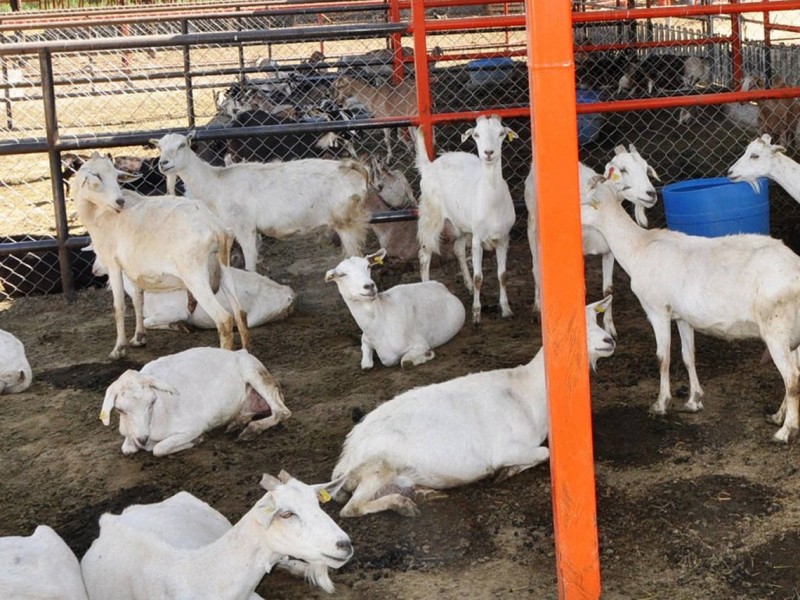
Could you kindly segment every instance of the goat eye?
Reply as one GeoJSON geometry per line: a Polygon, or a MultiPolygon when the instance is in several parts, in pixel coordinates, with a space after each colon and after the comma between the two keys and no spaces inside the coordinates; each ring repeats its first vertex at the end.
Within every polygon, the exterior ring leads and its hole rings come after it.
{"type": "Polygon", "coordinates": [[[627,169],[625,168],[620,168],[619,170],[621,174],[627,174],[627,169]]]}
{"type": "Polygon", "coordinates": [[[278,516],[283,519],[288,519],[294,517],[295,515],[296,514],[291,511],[284,511],[278,514],[278,516]]]}
{"type": "Polygon", "coordinates": [[[753,154],[749,157],[753,160],[757,160],[759,157],[759,155],[755,154],[753,154]]]}

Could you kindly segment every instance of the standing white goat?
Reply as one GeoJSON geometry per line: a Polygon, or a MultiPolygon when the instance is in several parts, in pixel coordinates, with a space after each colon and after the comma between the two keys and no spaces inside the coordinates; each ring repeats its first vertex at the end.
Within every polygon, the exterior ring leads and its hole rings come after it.
{"type": "Polygon", "coordinates": [[[105,514],[100,518],[100,533],[80,563],[90,600],[152,600],[158,598],[204,600],[245,600],[259,598],[253,592],[263,576],[281,563],[288,563],[295,569],[305,568],[308,578],[331,594],[335,590],[326,569],[341,567],[351,558],[353,549],[350,539],[319,506],[320,500],[325,501],[338,489],[340,482],[310,486],[282,472],[278,479],[265,474],[260,484],[269,491],[233,526],[219,513],[187,492],[181,492],[158,504],[130,506],[119,515],[105,514]]]}
{"type": "Polygon", "coordinates": [[[368,215],[363,203],[367,195],[368,172],[363,165],[353,160],[304,159],[282,163],[239,163],[223,167],[212,166],[199,158],[188,146],[194,135],[168,134],[157,142],[160,152],[159,166],[164,174],[177,174],[184,182],[190,195],[206,204],[234,234],[242,248],[246,270],[256,270],[258,233],[281,239],[327,226],[338,234],[346,257],[359,254],[368,230],[368,215]]]}
{"type": "Polygon", "coordinates": [[[26,356],[24,346],[21,341],[12,334],[0,329],[0,394],[21,392],[26,390],[30,387],[32,380],[32,371],[26,356]]]}
{"type": "MultiPolygon", "coordinates": [[[[416,516],[419,511],[414,501],[435,495],[435,491],[468,484],[498,472],[498,481],[514,475],[549,459],[549,449],[542,445],[548,435],[549,421],[543,349],[528,364],[512,368],[475,373],[444,382],[410,390],[377,407],[352,429],[345,441],[341,456],[333,471],[337,480],[344,476],[343,495],[353,494],[339,514],[343,517],[353,517],[393,509],[404,516],[416,516]]],[[[614,339],[596,324],[596,315],[611,303],[611,296],[586,307],[588,352],[592,369],[599,358],[610,356],[615,348],[614,339]]]]}
{"type": "Polygon", "coordinates": [[[373,368],[373,351],[377,352],[379,358],[385,366],[393,366],[399,362],[404,367],[422,364],[434,358],[434,348],[445,343],[454,337],[462,327],[465,319],[465,310],[461,301],[439,282],[431,281],[400,285],[379,293],[370,275],[370,267],[382,263],[387,251],[382,249],[376,253],[361,257],[348,258],[326,273],[325,282],[334,281],[352,314],[362,331],[361,344],[362,354],[361,369],[373,368]]]}
{"type": "Polygon", "coordinates": [[[88,600],[82,577],[79,563],[73,552],[53,529],[45,525],[39,525],[33,534],[27,537],[16,536],[0,537],[0,597],[10,600],[88,600]]]}
{"type": "Polygon", "coordinates": [[[772,139],[769,134],[765,134],[749,143],[744,153],[728,171],[728,177],[734,181],[746,181],[754,186],[758,186],[757,179],[761,177],[765,177],[773,180],[798,202],[800,202],[800,164],[785,155],[786,150],[783,146],[772,144],[772,139]]]}
{"type": "Polygon", "coordinates": [[[671,320],[675,320],[680,334],[682,358],[689,374],[690,394],[682,410],[693,412],[701,410],[703,393],[695,368],[694,331],[725,339],[762,338],[785,383],[785,396],[780,409],[770,419],[782,427],[773,435],[776,442],[788,442],[798,432],[798,398],[800,372],[791,352],[800,344],[800,258],[780,241],[763,235],[741,234],[715,238],[692,236],[664,229],[646,230],[636,226],[622,207],[616,189],[608,184],[599,184],[595,190],[592,203],[581,207],[583,227],[595,227],[606,239],[614,255],[630,278],[632,290],[639,300],[654,330],[660,369],[660,390],[651,412],[664,415],[671,398],[669,376],[671,333],[671,320]]]}
{"type": "Polygon", "coordinates": [[[104,425],[109,426],[112,408],[119,412],[119,430],[125,439],[122,446],[123,454],[131,454],[141,450],[152,451],[155,456],[163,456],[189,448],[199,443],[204,432],[228,424],[228,429],[244,428],[239,439],[251,439],[266,429],[289,417],[291,413],[285,405],[278,385],[260,361],[243,350],[235,352],[216,348],[194,348],[147,363],[140,371],[128,370],[109,386],[104,397],[100,418],[104,425]],[[249,421],[255,415],[267,415],[257,421],[249,421]]]}
{"type": "MultiPolygon", "coordinates": [[[[653,207],[657,200],[656,191],[650,180],[649,174],[658,180],[658,176],[631,143],[627,151],[623,145],[618,145],[615,149],[615,154],[606,165],[602,177],[609,181],[619,190],[623,197],[634,205],[636,220],[643,227],[647,227],[647,218],[644,209],[653,207]]],[[[541,282],[537,234],[537,198],[535,192],[535,172],[532,168],[525,182],[524,196],[528,214],[527,234],[532,256],[532,268],[534,280],[534,312],[541,312],[541,282]]],[[[601,255],[602,281],[604,295],[613,294],[613,276],[614,258],[604,238],[594,229],[582,228],[583,251],[585,255],[601,255]]],[[[583,163],[579,163],[579,181],[581,204],[589,203],[591,197],[591,186],[600,175],[583,163]]],[[[603,313],[603,325],[606,331],[617,337],[611,307],[603,313]]]]}
{"type": "Polygon", "coordinates": [[[214,320],[220,336],[220,347],[233,349],[233,324],[235,320],[240,333],[243,348],[248,346],[249,336],[244,315],[232,284],[221,267],[228,265],[231,239],[214,215],[198,202],[170,196],[144,197],[129,191],[122,192],[117,181],[117,173],[111,161],[95,153],[79,170],[75,176],[74,193],[79,217],[89,233],[96,253],[109,272],[109,283],[112,289],[117,333],[115,346],[109,357],[117,360],[125,355],[127,343],[124,324],[125,308],[123,272],[134,285],[133,303],[136,316],[136,329],[130,345],[141,346],[147,342],[143,314],[143,296],[145,290],[163,290],[187,289],[214,320]],[[214,295],[220,286],[233,309],[233,316],[223,308],[214,295]]]}
{"type": "Polygon", "coordinates": [[[480,292],[483,280],[482,267],[483,249],[494,249],[496,253],[502,317],[512,316],[506,289],[507,278],[506,263],[510,232],[516,216],[508,186],[502,175],[502,144],[506,137],[511,141],[517,137],[513,131],[502,124],[500,116],[478,116],[475,126],[462,134],[462,142],[471,137],[476,141],[478,155],[462,152],[447,152],[433,161],[429,160],[421,127],[416,132],[416,164],[421,176],[421,191],[418,228],[420,266],[422,281],[428,281],[432,253],[440,254],[440,237],[448,221],[455,235],[454,250],[458,258],[465,284],[473,294],[473,323],[479,324],[481,316],[480,292]],[[473,238],[471,244],[473,273],[470,277],[466,257],[466,242],[469,235],[473,238]]]}

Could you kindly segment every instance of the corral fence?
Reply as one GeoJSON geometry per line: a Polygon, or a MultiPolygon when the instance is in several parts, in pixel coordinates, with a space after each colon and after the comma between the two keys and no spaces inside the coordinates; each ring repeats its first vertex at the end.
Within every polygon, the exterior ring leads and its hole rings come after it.
{"type": "MultiPolygon", "coordinates": [[[[460,136],[477,114],[500,114],[521,137],[504,148],[504,172],[523,218],[522,187],[532,159],[523,3],[391,0],[305,4],[247,3],[182,4],[0,14],[0,228],[0,279],[6,296],[65,291],[69,299],[75,287],[93,283],[88,258],[77,251],[88,242],[66,189],[64,159],[98,150],[143,161],[158,156],[148,142],[169,132],[195,131],[207,159],[221,165],[234,139],[260,140],[268,148],[306,134],[335,133],[361,157],[379,158],[403,172],[418,190],[407,126],[421,124],[438,151],[472,149],[460,136]],[[414,111],[398,109],[388,116],[371,114],[362,104],[337,101],[346,111],[334,119],[319,108],[333,98],[332,83],[343,75],[396,90],[410,80],[414,111]],[[225,101],[246,89],[274,99],[278,91],[291,107],[293,117],[281,123],[242,121],[225,101]],[[396,131],[387,148],[382,129],[396,131]]],[[[618,144],[634,144],[665,182],[723,175],[759,129],[757,100],[798,97],[800,1],[718,3],[695,6],[651,7],[649,1],[573,2],[581,159],[600,171],[618,144]],[[699,58],[708,69],[697,79],[687,79],[684,72],[667,73],[653,86],[645,85],[639,67],[656,55],[699,58]],[[742,90],[744,82],[761,78],[763,88],[742,90]],[[623,75],[634,81],[627,87],[620,85],[623,75]]],[[[414,210],[382,211],[376,220],[413,219],[414,210]]],[[[650,220],[663,227],[663,212],[650,220]]],[[[299,157],[309,148],[288,149],[299,157]]],[[[559,102],[558,98],[535,98],[541,102],[559,102]]],[[[783,197],[787,211],[797,205],[783,197]]]]}

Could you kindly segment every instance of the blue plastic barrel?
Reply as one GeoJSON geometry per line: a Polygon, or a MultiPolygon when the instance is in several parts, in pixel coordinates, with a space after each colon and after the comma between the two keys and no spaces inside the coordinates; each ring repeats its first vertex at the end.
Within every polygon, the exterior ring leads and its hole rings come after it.
{"type": "Polygon", "coordinates": [[[733,182],[726,177],[690,180],[666,185],[662,190],[667,223],[668,228],[689,234],[710,237],[717,237],[738,233],[748,233],[769,234],[769,203],[768,184],[765,178],[759,179],[759,192],[755,192],[747,182],[733,182]]]}
{"type": "MultiPolygon", "coordinates": [[[[581,145],[594,140],[600,131],[603,117],[601,113],[595,113],[593,114],[582,114],[578,115],[578,140],[581,145]]],[[[576,93],[577,103],[590,103],[599,102],[601,98],[599,93],[593,90],[582,88],[577,88],[576,93]]]]}

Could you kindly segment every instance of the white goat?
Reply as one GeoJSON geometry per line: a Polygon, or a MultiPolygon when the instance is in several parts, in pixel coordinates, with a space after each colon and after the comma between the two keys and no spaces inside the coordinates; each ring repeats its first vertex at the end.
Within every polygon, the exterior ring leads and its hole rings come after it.
{"type": "Polygon", "coordinates": [[[132,281],[135,288],[133,301],[136,317],[136,327],[131,346],[142,346],[147,342],[142,308],[144,290],[163,290],[187,289],[214,320],[219,333],[221,347],[233,349],[233,320],[240,332],[243,347],[248,347],[249,335],[242,310],[232,284],[221,267],[228,265],[231,239],[214,215],[198,202],[170,196],[146,197],[127,191],[123,193],[117,181],[117,173],[111,161],[95,153],[78,171],[75,177],[74,193],[79,216],[91,237],[96,254],[109,271],[109,283],[112,289],[117,333],[115,346],[109,357],[116,360],[126,354],[123,272],[132,281]],[[233,316],[219,303],[214,294],[220,286],[233,309],[233,316]]]}
{"type": "Polygon", "coordinates": [[[39,525],[33,534],[27,537],[16,536],[0,537],[0,597],[10,600],[88,600],[81,573],[80,566],[73,552],[53,529],[45,525],[39,525]]]}
{"type": "Polygon", "coordinates": [[[229,429],[244,428],[239,439],[250,439],[292,415],[284,404],[282,394],[274,379],[260,361],[243,350],[233,351],[206,347],[194,348],[149,362],[140,371],[128,370],[109,386],[104,397],[100,418],[104,425],[109,426],[112,408],[119,412],[119,431],[125,437],[121,451],[127,455],[141,450],[152,451],[155,456],[162,456],[190,448],[200,442],[203,433],[227,424],[229,429]],[[259,420],[249,421],[255,415],[267,415],[259,420]]]}
{"type": "Polygon", "coordinates": [[[780,241],[763,235],[741,234],[715,238],[700,237],[663,229],[645,230],[636,225],[621,206],[615,187],[601,183],[595,190],[592,203],[581,207],[583,226],[595,228],[604,235],[614,255],[630,278],[632,291],[636,294],[654,330],[660,369],[660,390],[651,412],[664,415],[671,397],[669,375],[671,335],[671,320],[675,320],[680,334],[682,358],[689,374],[690,394],[682,410],[693,412],[701,410],[703,393],[695,368],[694,331],[725,339],[762,338],[785,383],[784,403],[771,420],[782,427],[773,435],[776,442],[787,442],[798,432],[798,394],[800,372],[791,352],[800,344],[800,259],[780,241]]]}
{"type": "Polygon", "coordinates": [[[32,380],[32,371],[26,356],[24,346],[21,341],[12,334],[0,329],[0,394],[21,392],[26,390],[30,387],[32,380]]]}
{"type": "Polygon", "coordinates": [[[728,177],[734,181],[748,181],[754,188],[758,186],[757,178],[765,177],[773,180],[798,202],[800,202],[800,164],[785,155],[786,149],[782,146],[773,144],[770,134],[765,134],[750,143],[735,164],[731,166],[728,172],[728,177]]]}
{"type": "Polygon", "coordinates": [[[253,593],[262,577],[277,565],[285,564],[294,570],[304,570],[309,579],[330,593],[335,589],[326,569],[341,567],[351,558],[353,549],[350,539],[319,506],[320,500],[325,501],[337,490],[341,482],[310,486],[281,472],[280,479],[265,474],[260,483],[268,492],[233,526],[219,513],[187,492],[181,492],[160,503],[127,507],[120,515],[104,514],[100,519],[100,533],[80,563],[90,600],[147,600],[159,598],[203,600],[252,600],[260,597],[253,593]]]}
{"type": "Polygon", "coordinates": [[[370,275],[370,267],[382,264],[386,254],[385,248],[364,258],[354,257],[346,259],[325,274],[325,282],[334,281],[352,314],[362,331],[361,344],[362,354],[361,369],[373,368],[373,351],[377,352],[380,361],[386,366],[393,366],[399,362],[402,367],[424,364],[435,357],[433,349],[452,339],[462,327],[465,319],[465,310],[461,301],[447,290],[446,286],[438,282],[432,281],[398,285],[379,293],[370,275]]]}
{"type": "Polygon", "coordinates": [[[258,233],[280,239],[325,227],[332,229],[339,235],[345,255],[350,256],[360,254],[368,227],[368,215],[363,204],[367,194],[368,171],[355,160],[304,159],[282,163],[239,163],[223,167],[212,166],[202,160],[188,147],[193,135],[168,134],[157,142],[160,150],[159,166],[164,174],[176,173],[183,180],[190,195],[206,204],[234,234],[243,250],[246,270],[256,270],[258,233]]]}
{"type": "MultiPolygon", "coordinates": [[[[285,319],[292,311],[296,293],[288,286],[282,285],[258,273],[223,266],[222,271],[227,271],[243,310],[246,314],[246,322],[249,329],[269,322],[285,319]]],[[[208,329],[215,328],[215,323],[208,313],[200,306],[191,301],[187,290],[174,290],[165,292],[145,292],[143,308],[144,324],[147,329],[169,329],[183,331],[191,328],[208,329]]],[[[108,275],[108,270],[97,256],[92,269],[93,275],[98,276],[108,275]]],[[[123,273],[123,282],[126,293],[132,298],[134,293],[134,285],[123,273]]],[[[218,292],[216,296],[221,305],[228,311],[232,311],[224,293],[218,292]]],[[[81,250],[93,250],[90,245],[81,250]]]]}
{"type": "MultiPolygon", "coordinates": [[[[643,227],[647,227],[647,218],[644,209],[653,207],[658,199],[655,189],[648,176],[659,179],[653,168],[652,169],[631,143],[627,151],[623,145],[616,146],[614,156],[606,165],[602,177],[611,182],[619,190],[623,197],[634,205],[637,222],[643,227]]],[[[527,234],[532,256],[534,284],[534,312],[541,311],[541,281],[537,235],[537,199],[535,191],[535,173],[532,168],[525,182],[524,196],[528,214],[527,234]]],[[[584,228],[582,232],[583,250],[584,255],[602,255],[602,282],[604,295],[613,294],[613,276],[614,258],[604,238],[596,230],[584,228]]],[[[583,163],[579,163],[579,176],[580,196],[582,205],[589,202],[591,197],[590,188],[595,179],[599,174],[583,163]]],[[[611,307],[603,315],[603,327],[616,338],[616,332],[611,307]]]]}
{"type": "MultiPolygon", "coordinates": [[[[333,471],[336,478],[346,477],[342,495],[353,494],[339,514],[343,517],[353,517],[386,510],[394,510],[406,516],[418,515],[418,509],[412,497],[419,500],[435,496],[434,491],[471,483],[497,472],[500,481],[549,459],[549,449],[542,445],[548,435],[549,421],[543,350],[539,350],[531,362],[518,367],[471,374],[448,381],[410,390],[377,407],[352,429],[346,438],[341,456],[333,471]]],[[[596,314],[611,303],[611,296],[586,307],[588,352],[592,369],[598,359],[612,355],[615,347],[614,339],[596,324],[596,314]]]]}
{"type": "Polygon", "coordinates": [[[512,316],[507,294],[506,263],[510,232],[516,216],[508,186],[502,175],[502,144],[507,136],[511,141],[518,136],[502,123],[499,116],[478,116],[475,126],[462,134],[462,142],[471,137],[475,140],[479,155],[463,152],[447,152],[431,162],[428,157],[421,127],[416,132],[417,154],[416,164],[421,176],[421,191],[418,228],[420,266],[422,281],[429,280],[431,254],[440,252],[440,237],[448,221],[455,236],[454,247],[466,286],[473,294],[473,323],[479,324],[481,315],[480,292],[483,280],[482,267],[483,249],[494,249],[496,253],[502,317],[512,316]],[[470,277],[466,257],[466,240],[471,235],[471,242],[473,273],[470,277]]]}

